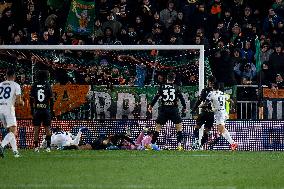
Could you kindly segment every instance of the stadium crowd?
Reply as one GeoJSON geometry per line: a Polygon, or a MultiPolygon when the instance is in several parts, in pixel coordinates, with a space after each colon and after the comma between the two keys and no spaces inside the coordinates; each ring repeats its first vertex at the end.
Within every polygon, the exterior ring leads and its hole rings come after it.
{"type": "MultiPolygon", "coordinates": [[[[256,54],[255,39],[259,38],[261,47],[260,52],[262,67],[261,72],[263,84],[275,87],[283,88],[284,56],[283,52],[284,32],[284,0],[269,0],[261,2],[256,0],[212,0],[208,1],[196,0],[171,0],[167,1],[155,0],[99,0],[95,2],[94,32],[89,35],[78,35],[65,29],[68,14],[71,1],[67,0],[62,1],[50,0],[25,0],[5,1],[1,0],[0,39],[0,44],[40,44],[44,45],[67,44],[77,45],[88,44],[106,45],[121,44],[157,45],[161,44],[176,45],[188,44],[195,45],[205,45],[206,52],[213,74],[218,80],[228,86],[239,84],[257,84],[258,69],[256,63],[256,54]]],[[[68,72],[63,66],[53,71],[54,77],[65,78],[62,83],[72,82],[98,84],[115,84],[142,85],[152,82],[144,80],[151,77],[151,67],[145,71],[145,65],[139,63],[132,69],[118,69],[114,67],[106,70],[103,66],[96,66],[88,69],[82,70],[71,64],[68,72]],[[79,76],[72,75],[72,68],[80,73],[79,76]],[[62,77],[62,73],[71,75],[71,77],[62,77]],[[139,80],[138,75],[144,76],[139,80]],[[71,79],[76,77],[77,81],[71,79]]],[[[193,68],[187,75],[189,79],[185,83],[186,85],[195,84],[197,80],[193,77],[197,70],[193,68]]],[[[82,60],[86,57],[84,52],[78,51],[75,57],[82,60]]],[[[163,74],[156,74],[156,83],[163,78],[163,74]]],[[[24,73],[21,78],[24,82],[28,80],[24,73]]],[[[95,59],[96,53],[91,58],[95,59]]],[[[100,63],[104,64],[101,59],[100,63]]]]}

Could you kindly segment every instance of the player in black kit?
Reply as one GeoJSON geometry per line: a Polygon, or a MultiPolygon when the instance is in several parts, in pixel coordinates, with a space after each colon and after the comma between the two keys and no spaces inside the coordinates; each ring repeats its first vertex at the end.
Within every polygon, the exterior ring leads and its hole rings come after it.
{"type": "Polygon", "coordinates": [[[157,93],[148,109],[149,112],[152,112],[152,108],[161,96],[161,105],[159,109],[158,117],[156,121],[156,129],[153,135],[152,140],[152,145],[156,145],[156,142],[159,135],[159,131],[161,130],[161,126],[165,124],[168,120],[170,120],[175,124],[177,131],[178,150],[182,150],[183,148],[181,143],[183,138],[182,131],[182,121],[181,117],[179,113],[178,104],[178,100],[179,98],[183,107],[182,111],[186,113],[186,104],[181,92],[178,87],[174,83],[176,74],[172,73],[167,74],[167,83],[161,85],[157,93]]]}
{"type": "Polygon", "coordinates": [[[194,130],[194,134],[195,140],[192,146],[194,150],[201,150],[203,146],[208,140],[208,134],[212,127],[213,127],[214,119],[214,113],[213,113],[211,105],[207,103],[203,103],[206,101],[206,98],[211,91],[213,91],[213,86],[216,82],[216,81],[215,77],[211,76],[210,75],[207,81],[207,87],[202,90],[200,95],[193,109],[192,108],[192,113],[196,112],[198,108],[201,108],[201,111],[196,120],[196,125],[194,130]],[[204,130],[200,130],[200,129],[204,123],[204,130]],[[200,134],[198,133],[201,132],[200,134]]]}
{"type": "Polygon", "coordinates": [[[47,145],[46,152],[50,152],[51,135],[51,131],[50,129],[51,125],[51,121],[54,114],[53,111],[53,106],[54,102],[53,99],[53,95],[51,87],[48,81],[49,79],[49,72],[45,70],[40,70],[37,74],[37,80],[32,86],[30,96],[30,105],[33,118],[34,132],[34,144],[35,152],[39,152],[38,139],[39,141],[39,132],[41,125],[43,125],[45,129],[45,130],[47,145]]]}

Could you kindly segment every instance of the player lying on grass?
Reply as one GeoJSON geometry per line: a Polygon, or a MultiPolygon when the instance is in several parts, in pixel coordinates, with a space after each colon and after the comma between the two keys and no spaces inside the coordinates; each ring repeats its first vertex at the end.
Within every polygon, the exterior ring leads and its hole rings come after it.
{"type": "MultiPolygon", "coordinates": [[[[82,132],[87,131],[88,129],[84,127],[80,129],[76,136],[73,135],[69,132],[62,131],[61,129],[57,127],[54,131],[51,137],[51,148],[56,149],[64,150],[73,149],[78,149],[78,146],[81,139],[82,132]]],[[[45,138],[41,143],[40,148],[46,148],[47,146],[47,142],[45,138]]]]}
{"type": "Polygon", "coordinates": [[[119,133],[107,136],[108,135],[102,134],[97,138],[90,144],[82,145],[78,148],[80,149],[85,150],[122,150],[129,149],[131,150],[135,145],[135,144],[132,140],[127,133],[124,132],[120,133],[119,133]]]}
{"type": "Polygon", "coordinates": [[[129,138],[129,133],[121,133],[108,136],[107,136],[103,134],[101,135],[97,138],[90,144],[83,145],[79,146],[79,149],[86,150],[92,150],[90,149],[97,150],[158,150],[156,151],[161,150],[156,146],[152,146],[152,143],[151,143],[153,135],[153,131],[148,130],[148,128],[144,128],[140,133],[135,142],[134,143],[130,137],[129,138]]]}

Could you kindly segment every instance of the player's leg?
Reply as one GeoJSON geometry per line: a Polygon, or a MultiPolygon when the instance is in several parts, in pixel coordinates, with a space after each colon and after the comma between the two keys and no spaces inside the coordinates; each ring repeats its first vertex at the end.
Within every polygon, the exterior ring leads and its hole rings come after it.
{"type": "Polygon", "coordinates": [[[168,118],[165,111],[167,111],[162,107],[160,107],[157,120],[156,119],[155,129],[152,139],[151,143],[154,144],[156,144],[159,134],[160,130],[161,130],[162,126],[163,125],[167,122],[168,118]]]}
{"type": "Polygon", "coordinates": [[[39,152],[39,136],[40,126],[38,125],[34,125],[34,148],[35,152],[39,152]]]}
{"type": "Polygon", "coordinates": [[[42,113],[44,113],[43,116],[44,114],[43,120],[43,124],[45,131],[47,144],[46,152],[50,152],[51,140],[51,135],[52,135],[51,131],[50,127],[51,129],[51,115],[49,111],[46,110],[42,113]]]}
{"type": "Polygon", "coordinates": [[[135,143],[137,146],[141,145],[144,135],[144,131],[142,130],[136,140],[135,143]]]}
{"type": "Polygon", "coordinates": [[[11,113],[6,113],[4,117],[5,117],[6,126],[8,130],[8,133],[4,138],[1,144],[1,148],[4,149],[5,146],[10,143],[10,144],[12,148],[13,154],[14,152],[14,157],[20,157],[17,147],[16,139],[17,133],[17,126],[16,117],[14,112],[9,112],[11,113]]]}
{"type": "Polygon", "coordinates": [[[183,150],[182,143],[183,139],[182,128],[183,130],[182,124],[182,120],[180,115],[179,110],[178,108],[175,108],[171,110],[168,115],[170,118],[170,119],[175,125],[177,133],[177,140],[178,144],[177,149],[179,150],[183,150]]]}
{"type": "Polygon", "coordinates": [[[204,112],[201,112],[198,116],[196,120],[196,124],[193,132],[194,136],[193,144],[192,145],[192,149],[199,149],[199,145],[200,147],[202,136],[203,138],[204,127],[201,126],[205,124],[204,112]]]}
{"type": "Polygon", "coordinates": [[[160,131],[162,127],[163,126],[159,123],[161,122],[156,122],[155,126],[155,130],[151,141],[152,144],[156,144],[159,134],[160,131]]]}
{"type": "Polygon", "coordinates": [[[34,150],[35,152],[39,152],[39,135],[41,123],[41,120],[40,115],[38,111],[37,111],[33,114],[33,118],[34,134],[34,150]]]}
{"type": "Polygon", "coordinates": [[[178,144],[177,149],[179,150],[183,150],[182,143],[183,139],[182,128],[182,123],[177,123],[179,124],[175,124],[177,132],[177,140],[178,144]]]}
{"type": "Polygon", "coordinates": [[[213,126],[214,122],[214,113],[212,112],[206,112],[205,120],[206,120],[205,124],[204,125],[204,132],[200,142],[202,143],[200,143],[202,147],[207,143],[209,137],[209,133],[211,130],[213,126]]]}
{"type": "Polygon", "coordinates": [[[82,133],[80,130],[75,137],[74,140],[71,141],[71,145],[77,145],[78,146],[81,139],[82,133]]]}
{"type": "Polygon", "coordinates": [[[225,123],[226,117],[225,117],[226,115],[221,112],[216,114],[216,122],[218,131],[230,144],[232,150],[236,150],[238,146],[232,138],[230,134],[226,128],[225,127],[225,123]]]}

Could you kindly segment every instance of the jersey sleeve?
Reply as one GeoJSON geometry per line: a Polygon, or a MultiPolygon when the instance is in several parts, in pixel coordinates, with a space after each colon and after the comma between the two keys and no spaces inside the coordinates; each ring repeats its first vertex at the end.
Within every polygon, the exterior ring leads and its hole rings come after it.
{"type": "Polygon", "coordinates": [[[49,98],[53,98],[53,94],[52,89],[50,85],[48,85],[47,90],[47,95],[49,98]]]}
{"type": "Polygon", "coordinates": [[[15,87],[15,94],[17,95],[21,95],[21,88],[19,84],[16,84],[15,87]]]}
{"type": "Polygon", "coordinates": [[[211,92],[207,95],[206,99],[207,101],[211,101],[212,99],[212,92],[211,92]]]}
{"type": "Polygon", "coordinates": [[[151,103],[152,108],[158,100],[159,98],[162,94],[162,87],[160,86],[157,93],[153,99],[151,103]]]}

